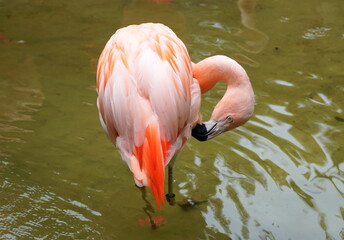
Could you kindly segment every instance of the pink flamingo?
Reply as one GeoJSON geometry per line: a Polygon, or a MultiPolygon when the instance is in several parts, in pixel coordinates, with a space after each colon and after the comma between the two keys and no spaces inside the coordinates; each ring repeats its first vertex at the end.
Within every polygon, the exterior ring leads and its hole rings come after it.
{"type": "Polygon", "coordinates": [[[252,116],[254,107],[254,94],[248,77],[244,69],[236,61],[224,56],[215,56],[206,59],[195,65],[191,62],[186,47],[171,29],[161,24],[147,23],[139,25],[132,25],[118,30],[107,43],[99,59],[97,73],[97,86],[98,98],[97,102],[101,124],[107,134],[119,150],[122,158],[128,165],[133,174],[136,185],[140,187],[148,185],[153,193],[158,210],[164,202],[164,184],[165,166],[168,165],[168,191],[166,197],[170,204],[174,204],[174,198],[172,182],[173,165],[177,155],[191,135],[202,141],[207,140],[243,124],[252,116]],[[219,80],[225,81],[228,86],[226,93],[214,109],[211,119],[207,122],[201,124],[200,113],[201,93],[205,92],[212,88],[219,80]]]}

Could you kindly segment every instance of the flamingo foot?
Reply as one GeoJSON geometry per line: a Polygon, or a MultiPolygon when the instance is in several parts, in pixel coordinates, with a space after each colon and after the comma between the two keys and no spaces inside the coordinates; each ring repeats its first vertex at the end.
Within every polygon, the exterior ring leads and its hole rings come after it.
{"type": "Polygon", "coordinates": [[[208,200],[206,199],[194,197],[190,197],[192,198],[185,199],[177,203],[179,206],[185,210],[189,209],[193,207],[195,207],[200,204],[203,203],[207,202],[208,200]]]}
{"type": "Polygon", "coordinates": [[[164,195],[166,196],[166,199],[170,206],[176,205],[175,204],[175,194],[171,193],[173,194],[168,194],[164,195]]]}

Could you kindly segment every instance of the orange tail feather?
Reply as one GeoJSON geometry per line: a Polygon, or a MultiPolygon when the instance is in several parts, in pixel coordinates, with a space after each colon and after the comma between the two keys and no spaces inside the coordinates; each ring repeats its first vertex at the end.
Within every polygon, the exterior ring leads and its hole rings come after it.
{"type": "Polygon", "coordinates": [[[163,141],[161,140],[159,128],[158,124],[151,122],[146,129],[146,138],[142,146],[136,148],[136,153],[138,160],[139,158],[140,167],[144,169],[148,179],[148,184],[154,196],[157,207],[160,211],[160,206],[164,204],[164,182],[165,160],[168,149],[165,149],[170,146],[169,142],[163,141]]]}

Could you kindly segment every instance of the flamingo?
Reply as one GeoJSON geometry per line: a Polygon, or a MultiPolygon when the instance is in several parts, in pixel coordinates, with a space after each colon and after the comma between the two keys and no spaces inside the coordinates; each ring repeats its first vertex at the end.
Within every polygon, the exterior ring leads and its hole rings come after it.
{"type": "Polygon", "coordinates": [[[117,30],[107,43],[99,58],[97,70],[97,90],[98,96],[97,103],[101,125],[110,139],[116,146],[122,158],[127,164],[133,175],[135,184],[140,187],[148,186],[153,194],[157,208],[164,204],[164,189],[165,169],[168,165],[168,192],[165,197],[170,204],[174,205],[173,183],[173,167],[176,157],[192,133],[194,137],[202,141],[208,140],[224,132],[241,125],[253,115],[254,96],[249,79],[244,69],[236,61],[224,56],[216,56],[208,58],[196,64],[192,63],[184,44],[171,29],[160,23],[145,23],[138,25],[131,25],[117,30]],[[226,93],[214,109],[211,119],[207,122],[202,123],[200,114],[201,94],[211,89],[220,80],[226,81],[228,88],[226,93]]]}

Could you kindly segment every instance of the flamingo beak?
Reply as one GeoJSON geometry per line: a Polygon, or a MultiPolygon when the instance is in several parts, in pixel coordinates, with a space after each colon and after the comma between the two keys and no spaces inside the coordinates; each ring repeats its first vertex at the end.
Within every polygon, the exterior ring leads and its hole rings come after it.
{"type": "Polygon", "coordinates": [[[210,120],[201,124],[196,124],[196,125],[192,130],[192,136],[196,138],[197,140],[202,141],[206,141],[211,139],[219,135],[224,132],[229,130],[230,125],[233,121],[233,120],[232,116],[228,116],[227,118],[221,121],[210,120]]]}
{"type": "Polygon", "coordinates": [[[197,124],[192,130],[192,136],[198,140],[201,141],[205,141],[209,140],[218,135],[222,132],[218,127],[218,122],[210,120],[201,124],[197,124]]]}
{"type": "Polygon", "coordinates": [[[196,125],[192,130],[192,136],[198,140],[201,141],[206,141],[208,137],[207,130],[207,128],[206,128],[204,123],[200,124],[196,124],[196,125]]]}

